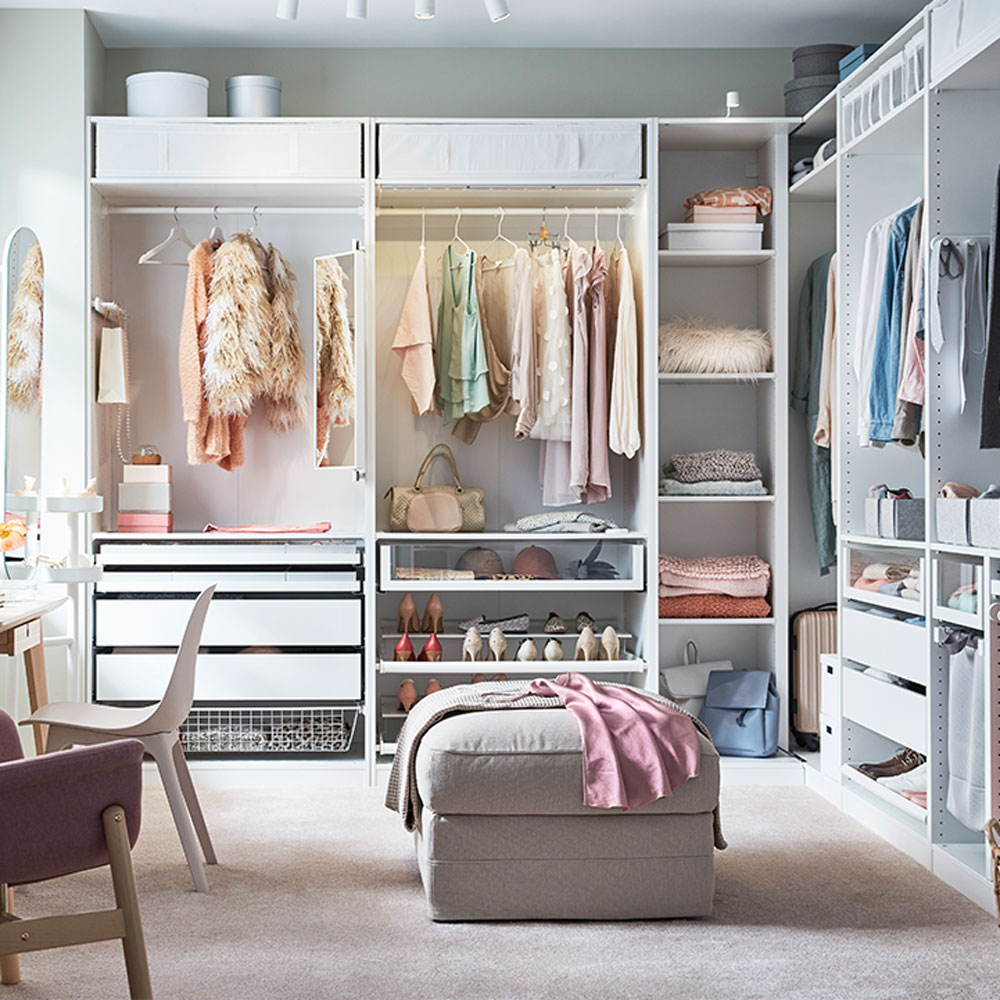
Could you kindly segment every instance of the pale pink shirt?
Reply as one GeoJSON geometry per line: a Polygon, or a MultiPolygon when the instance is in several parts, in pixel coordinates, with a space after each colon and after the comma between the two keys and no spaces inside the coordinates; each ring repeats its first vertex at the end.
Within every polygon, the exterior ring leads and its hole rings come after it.
{"type": "Polygon", "coordinates": [[[419,415],[428,414],[434,407],[435,375],[433,353],[433,331],[425,248],[420,246],[418,262],[406,295],[392,346],[393,351],[402,359],[401,376],[412,398],[413,411],[419,415]]]}

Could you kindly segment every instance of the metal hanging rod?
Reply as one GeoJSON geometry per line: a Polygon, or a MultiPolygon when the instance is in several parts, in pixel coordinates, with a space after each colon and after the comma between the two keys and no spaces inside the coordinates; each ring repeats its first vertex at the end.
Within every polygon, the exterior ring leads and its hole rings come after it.
{"type": "Polygon", "coordinates": [[[111,205],[104,210],[109,214],[124,215],[255,215],[349,215],[362,216],[365,210],[360,206],[347,207],[335,206],[164,206],[123,206],[111,205]]]}
{"type": "MultiPolygon", "coordinates": [[[[531,216],[548,215],[557,220],[567,214],[577,216],[592,218],[596,215],[605,216],[633,216],[638,213],[630,209],[582,207],[567,208],[555,206],[529,208],[523,207],[503,207],[502,211],[505,216],[531,216]]],[[[440,216],[453,217],[460,214],[463,218],[469,216],[497,217],[500,213],[500,208],[495,207],[429,208],[412,207],[400,208],[376,208],[376,216],[440,216]]]]}

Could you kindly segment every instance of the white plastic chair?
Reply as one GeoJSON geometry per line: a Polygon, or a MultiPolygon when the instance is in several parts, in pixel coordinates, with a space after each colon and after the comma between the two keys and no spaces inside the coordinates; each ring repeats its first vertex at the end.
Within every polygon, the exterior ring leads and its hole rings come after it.
{"type": "Polygon", "coordinates": [[[156,762],[196,889],[208,893],[209,887],[198,846],[199,840],[206,864],[216,864],[217,860],[179,739],[179,728],[190,712],[193,702],[196,660],[206,615],[215,589],[214,585],[205,589],[195,601],[167,688],[159,704],[142,708],[128,708],[73,702],[52,703],[42,706],[20,725],[45,724],[49,726],[45,752],[59,751],[73,745],[87,745],[128,738],[139,739],[156,762]]]}

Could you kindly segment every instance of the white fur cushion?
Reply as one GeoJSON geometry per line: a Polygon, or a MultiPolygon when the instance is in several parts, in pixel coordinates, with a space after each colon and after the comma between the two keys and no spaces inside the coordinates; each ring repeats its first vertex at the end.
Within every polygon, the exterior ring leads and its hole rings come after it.
{"type": "Polygon", "coordinates": [[[675,317],[664,322],[659,329],[659,371],[663,373],[753,373],[771,371],[773,348],[770,334],[760,330],[720,326],[702,318],[690,317],[675,317]]]}

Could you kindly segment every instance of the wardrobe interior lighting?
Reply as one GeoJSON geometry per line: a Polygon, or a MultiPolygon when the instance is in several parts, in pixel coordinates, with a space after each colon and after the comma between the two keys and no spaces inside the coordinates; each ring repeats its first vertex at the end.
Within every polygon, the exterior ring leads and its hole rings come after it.
{"type": "Polygon", "coordinates": [[[417,19],[432,19],[435,15],[435,0],[415,0],[414,5],[414,14],[417,19]]]}
{"type": "Polygon", "coordinates": [[[487,11],[491,21],[496,22],[503,20],[510,16],[510,10],[505,0],[484,0],[487,11]]]}
{"type": "Polygon", "coordinates": [[[278,0],[277,5],[276,15],[279,19],[290,20],[296,20],[298,15],[299,0],[278,0]]]}
{"type": "Polygon", "coordinates": [[[347,5],[346,16],[350,19],[367,19],[367,0],[347,0],[347,5]]]}

